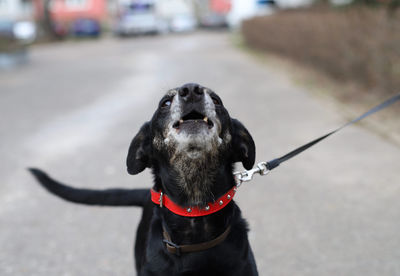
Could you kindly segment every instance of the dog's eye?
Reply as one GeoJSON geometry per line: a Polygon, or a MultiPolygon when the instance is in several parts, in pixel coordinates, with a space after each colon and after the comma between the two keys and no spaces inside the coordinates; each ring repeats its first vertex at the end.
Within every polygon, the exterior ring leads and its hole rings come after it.
{"type": "Polygon", "coordinates": [[[163,101],[161,105],[161,107],[167,107],[171,105],[172,101],[169,99],[167,99],[163,101]]]}
{"type": "Polygon", "coordinates": [[[219,105],[222,103],[219,101],[220,100],[215,97],[212,97],[213,102],[215,105],[219,105]]]}

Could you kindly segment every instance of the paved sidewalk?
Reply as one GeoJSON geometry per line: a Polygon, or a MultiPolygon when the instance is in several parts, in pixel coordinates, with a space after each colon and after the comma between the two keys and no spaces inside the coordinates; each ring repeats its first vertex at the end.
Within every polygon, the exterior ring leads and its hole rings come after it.
{"type": "MultiPolygon", "coordinates": [[[[134,275],[132,245],[140,214],[140,209],[85,207],[64,202],[43,191],[25,171],[27,166],[37,166],[45,169],[54,177],[72,185],[86,187],[151,187],[151,177],[148,172],[130,177],[125,170],[125,158],[130,141],[145,120],[149,120],[161,96],[169,88],[189,82],[197,82],[213,89],[220,95],[232,116],[242,121],[253,135],[257,146],[257,161],[265,161],[281,155],[343,124],[342,110],[336,109],[294,84],[282,71],[261,63],[233,46],[228,34],[199,32],[192,35],[176,35],[125,40],[107,39],[96,42],[68,43],[35,47],[32,53],[30,66],[0,73],[0,106],[2,131],[0,180],[0,275],[80,275],[134,275]]],[[[269,175],[242,185],[236,198],[250,225],[250,240],[256,257],[260,275],[333,276],[400,276],[400,148],[358,126],[351,126],[276,169],[269,175]]]]}

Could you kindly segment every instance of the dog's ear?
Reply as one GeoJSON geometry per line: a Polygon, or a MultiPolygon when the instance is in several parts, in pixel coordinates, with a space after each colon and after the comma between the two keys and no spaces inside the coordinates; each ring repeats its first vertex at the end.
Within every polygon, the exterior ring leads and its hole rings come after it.
{"type": "Polygon", "coordinates": [[[127,169],[128,173],[134,175],[139,173],[143,171],[146,167],[150,167],[150,147],[151,143],[150,128],[150,123],[146,122],[141,128],[138,133],[133,139],[130,145],[128,152],[127,161],[126,160],[127,165],[127,169]]]}
{"type": "Polygon", "coordinates": [[[237,120],[232,118],[232,140],[234,155],[234,162],[242,162],[244,168],[248,170],[252,168],[255,162],[255,144],[250,134],[246,128],[237,120]]]}

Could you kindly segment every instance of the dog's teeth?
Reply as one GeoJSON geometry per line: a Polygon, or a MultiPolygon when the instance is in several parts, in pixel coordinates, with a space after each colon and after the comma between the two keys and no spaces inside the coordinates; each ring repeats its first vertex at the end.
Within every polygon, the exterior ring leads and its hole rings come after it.
{"type": "Polygon", "coordinates": [[[207,124],[208,122],[208,117],[204,117],[203,122],[204,120],[207,124]]]}
{"type": "Polygon", "coordinates": [[[184,122],[181,118],[179,121],[179,123],[183,123],[184,122]]]}

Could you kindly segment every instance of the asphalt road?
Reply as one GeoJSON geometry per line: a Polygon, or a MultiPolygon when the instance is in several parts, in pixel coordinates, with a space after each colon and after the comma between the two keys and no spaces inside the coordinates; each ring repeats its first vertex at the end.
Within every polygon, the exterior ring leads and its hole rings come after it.
{"type": "MultiPolygon", "coordinates": [[[[305,89],[293,83],[281,69],[262,63],[233,46],[230,35],[221,33],[197,33],[190,35],[178,35],[117,40],[110,38],[99,41],[72,42],[38,46],[32,49],[30,63],[26,66],[0,72],[0,159],[0,275],[120,275],[134,275],[132,245],[140,214],[140,209],[86,207],[68,203],[52,196],[39,187],[25,169],[28,165],[43,168],[56,178],[75,186],[96,187],[151,187],[150,172],[131,177],[125,171],[125,159],[129,143],[143,122],[149,120],[160,98],[167,89],[189,82],[197,82],[213,89],[221,96],[231,115],[241,120],[248,128],[256,141],[258,161],[270,160],[344,123],[343,111],[313,96],[305,89]]],[[[240,188],[237,200],[250,224],[250,239],[257,261],[260,275],[331,275],[400,276],[400,148],[359,126],[351,126],[264,177],[258,177],[240,188]]]]}

